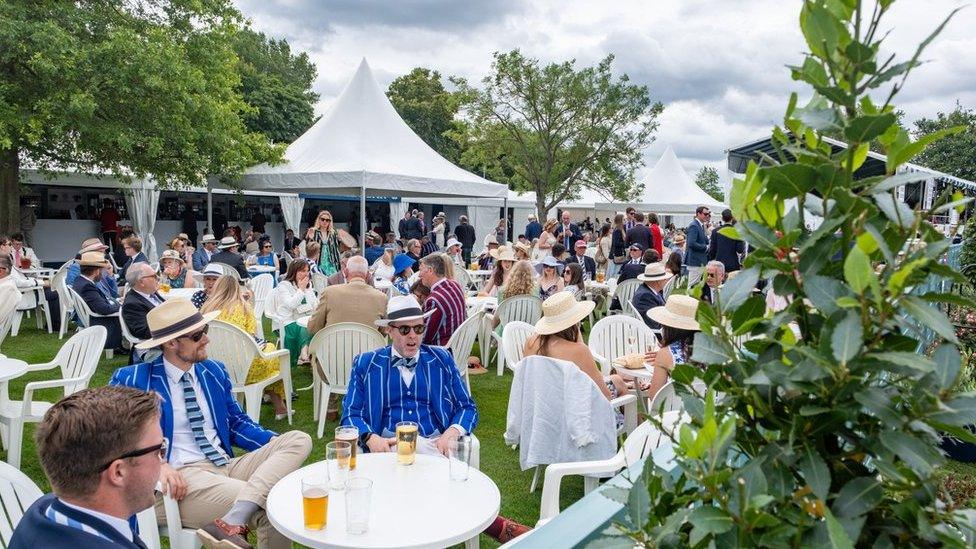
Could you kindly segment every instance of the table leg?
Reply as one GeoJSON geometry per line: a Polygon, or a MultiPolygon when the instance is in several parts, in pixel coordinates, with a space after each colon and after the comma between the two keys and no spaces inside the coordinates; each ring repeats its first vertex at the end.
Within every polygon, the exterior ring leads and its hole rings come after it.
{"type": "Polygon", "coordinates": [[[465,549],[478,549],[480,542],[480,534],[466,541],[465,542],[465,549]]]}

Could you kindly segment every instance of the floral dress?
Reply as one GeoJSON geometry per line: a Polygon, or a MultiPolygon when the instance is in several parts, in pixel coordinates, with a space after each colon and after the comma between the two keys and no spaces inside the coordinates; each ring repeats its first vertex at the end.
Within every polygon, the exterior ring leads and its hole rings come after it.
{"type": "Polygon", "coordinates": [[[327,276],[331,276],[337,272],[340,264],[340,246],[337,231],[332,231],[327,234],[315,229],[313,239],[322,245],[318,265],[319,271],[327,276]]]}
{"type": "MultiPolygon", "coordinates": [[[[240,306],[237,306],[230,310],[221,311],[217,319],[235,325],[249,334],[256,334],[256,320],[253,313],[240,306]]],[[[246,383],[256,382],[276,374],[280,371],[278,359],[263,359],[259,357],[255,357],[248,372],[246,383]]],[[[284,398],[284,387],[282,382],[278,381],[266,388],[284,398]]],[[[276,346],[255,337],[256,341],[265,353],[276,351],[276,346]]]]}
{"type": "Polygon", "coordinates": [[[393,279],[392,284],[396,291],[398,291],[400,295],[408,295],[410,292],[410,285],[407,279],[401,276],[397,276],[393,279]]]}

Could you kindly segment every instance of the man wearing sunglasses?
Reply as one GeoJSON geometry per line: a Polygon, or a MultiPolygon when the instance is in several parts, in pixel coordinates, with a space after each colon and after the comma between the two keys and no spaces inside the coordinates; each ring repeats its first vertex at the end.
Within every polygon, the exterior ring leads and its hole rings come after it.
{"type": "Polygon", "coordinates": [[[422,344],[427,319],[432,313],[424,313],[414,296],[406,295],[390,298],[385,319],[374,322],[379,328],[387,328],[392,345],[359,355],[354,362],[347,396],[343,401],[342,425],[356,426],[361,434],[361,445],[369,452],[389,452],[395,445],[395,430],[397,422],[406,421],[417,422],[421,437],[435,438],[438,451],[446,455],[449,444],[460,436],[470,434],[477,424],[478,412],[449,351],[441,347],[422,344]]]}
{"type": "MultiPolygon", "coordinates": [[[[178,501],[184,528],[199,528],[197,534],[208,547],[252,547],[246,540],[250,528],[256,528],[259,547],[290,548],[292,543],[271,527],[264,510],[268,493],[277,481],[299,468],[311,451],[311,439],[307,433],[294,431],[278,434],[264,428],[243,412],[231,390],[233,384],[223,364],[207,359],[208,325],[220,312],[201,314],[190,301],[176,297],[152,309],[147,316],[151,339],[136,345],[140,349],[160,348],[162,355],[153,361],[120,368],[109,383],[162,394],[160,425],[164,435],[170,442],[160,476],[164,491],[178,501]],[[249,452],[235,458],[233,447],[241,448],[249,452]]],[[[161,502],[157,502],[157,512],[162,510],[161,502]]]]}
{"type": "Polygon", "coordinates": [[[12,549],[34,549],[50,547],[70,547],[74,549],[124,548],[145,549],[146,545],[133,530],[135,514],[154,505],[156,485],[166,450],[166,441],[160,428],[159,395],[125,387],[98,387],[77,392],[54,404],[45,414],[35,433],[39,458],[54,493],[39,498],[25,513],[15,531],[8,547],[12,549]]]}
{"type": "Polygon", "coordinates": [[[699,206],[696,210],[695,218],[689,225],[686,231],[687,238],[686,242],[685,263],[687,267],[689,283],[694,284],[700,280],[705,265],[708,261],[709,236],[710,232],[709,227],[711,220],[711,213],[709,208],[705,206],[699,206]]]}

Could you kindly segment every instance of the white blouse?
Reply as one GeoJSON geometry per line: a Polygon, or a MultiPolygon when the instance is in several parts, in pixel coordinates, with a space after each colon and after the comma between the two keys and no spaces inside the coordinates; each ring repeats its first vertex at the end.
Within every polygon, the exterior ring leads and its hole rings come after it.
{"type": "Polygon", "coordinates": [[[295,321],[300,317],[312,314],[319,302],[311,283],[304,291],[299,290],[292,282],[282,281],[273,291],[274,301],[277,306],[275,313],[282,325],[295,321]],[[301,304],[304,298],[305,304],[301,304]]]}

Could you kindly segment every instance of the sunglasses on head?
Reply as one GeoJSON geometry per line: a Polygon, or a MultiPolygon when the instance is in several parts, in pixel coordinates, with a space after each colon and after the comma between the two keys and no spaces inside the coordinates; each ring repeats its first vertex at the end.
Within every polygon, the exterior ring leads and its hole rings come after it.
{"type": "Polygon", "coordinates": [[[397,326],[393,327],[402,335],[405,336],[409,334],[411,330],[418,335],[422,335],[426,329],[426,325],[420,324],[422,325],[406,326],[397,326]]]}
{"type": "Polygon", "coordinates": [[[202,329],[192,333],[183,335],[177,337],[177,339],[181,339],[185,338],[190,340],[195,343],[199,342],[204,335],[208,333],[209,325],[205,325],[202,329]]]}

